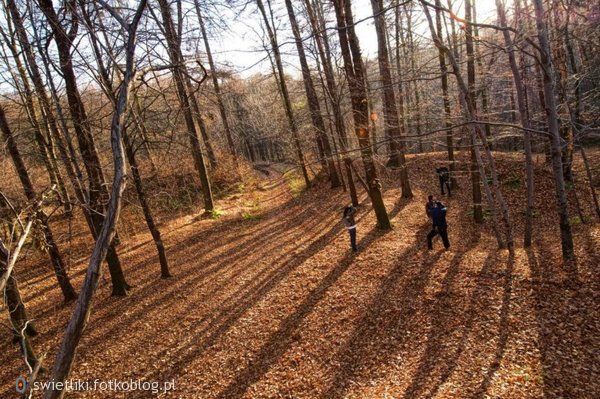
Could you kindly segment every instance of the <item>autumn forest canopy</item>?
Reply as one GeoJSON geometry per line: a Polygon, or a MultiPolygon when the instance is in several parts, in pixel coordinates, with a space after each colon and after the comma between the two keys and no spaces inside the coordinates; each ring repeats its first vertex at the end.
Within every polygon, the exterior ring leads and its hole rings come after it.
{"type": "Polygon", "coordinates": [[[1,0],[0,7],[0,279],[2,322],[0,393],[1,397],[154,397],[243,398],[292,397],[319,398],[540,398],[600,398],[600,282],[600,4],[582,0],[60,0],[1,0]]]}

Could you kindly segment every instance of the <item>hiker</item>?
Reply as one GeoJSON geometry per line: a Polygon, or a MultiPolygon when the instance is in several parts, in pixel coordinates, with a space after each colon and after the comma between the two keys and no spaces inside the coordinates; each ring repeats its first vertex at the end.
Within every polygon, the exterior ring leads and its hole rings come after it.
{"type": "Polygon", "coordinates": [[[436,172],[438,175],[439,180],[441,188],[441,194],[445,196],[444,187],[445,185],[446,187],[448,192],[448,196],[451,196],[450,179],[450,173],[448,168],[446,167],[439,167],[441,168],[436,168],[436,172]]]}
{"type": "Polygon", "coordinates": [[[348,206],[344,208],[343,215],[342,219],[349,233],[351,246],[353,252],[357,252],[356,235],[356,222],[354,218],[354,214],[356,213],[356,209],[352,206],[348,206]]]}
{"type": "Polygon", "coordinates": [[[431,232],[427,236],[427,244],[429,250],[433,249],[432,246],[432,239],[438,234],[441,236],[445,249],[449,249],[450,245],[448,238],[447,231],[447,226],[446,217],[447,209],[443,203],[438,201],[435,207],[431,209],[430,213],[433,225],[431,232]]]}
{"type": "Polygon", "coordinates": [[[429,195],[428,198],[428,200],[425,206],[425,209],[427,217],[431,219],[431,209],[435,207],[436,206],[436,202],[434,200],[433,195],[429,195]]]}

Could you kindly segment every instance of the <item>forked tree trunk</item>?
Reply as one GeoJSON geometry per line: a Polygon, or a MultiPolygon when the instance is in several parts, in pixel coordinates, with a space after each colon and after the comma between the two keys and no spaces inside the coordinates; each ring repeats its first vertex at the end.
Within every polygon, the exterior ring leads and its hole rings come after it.
{"type": "MultiPolygon", "coordinates": [[[[65,31],[64,26],[55,11],[53,2],[49,0],[39,0],[40,8],[45,15],[53,32],[58,51],[61,71],[64,79],[69,107],[80,150],[89,180],[88,198],[90,210],[90,217],[93,222],[94,228],[93,234],[99,234],[104,218],[104,204],[108,199],[108,191],[105,184],[103,172],[91,130],[90,122],[80,95],[74,70],[71,54],[71,47],[77,32],[78,25],[75,0],[70,0],[66,6],[72,17],[70,32],[65,31]]],[[[113,295],[124,296],[130,287],[126,280],[112,240],[109,244],[107,259],[113,287],[113,295]]]]}
{"type": "MultiPolygon", "coordinates": [[[[72,316],[68,324],[58,352],[55,359],[50,379],[56,382],[64,382],[69,376],[73,365],[77,347],[80,341],[90,316],[93,297],[96,290],[101,273],[100,266],[116,233],[116,225],[120,215],[122,195],[126,184],[124,163],[125,157],[122,134],[125,123],[125,117],[131,83],[135,73],[134,59],[137,27],[143,11],[146,5],[146,0],[141,0],[135,15],[131,24],[122,23],[123,30],[127,32],[126,60],[125,71],[116,102],[111,125],[111,144],[113,152],[114,168],[114,178],[108,208],[90,259],[82,289],[72,316]]],[[[64,397],[65,391],[52,389],[45,392],[43,399],[56,399],[64,397]]],[[[112,9],[108,9],[112,13],[117,13],[112,9]]]]}
{"type": "Polygon", "coordinates": [[[165,0],[159,0],[160,7],[170,60],[173,68],[172,72],[187,128],[193,157],[196,169],[200,177],[203,195],[205,212],[211,212],[214,208],[211,185],[201,148],[196,125],[194,119],[194,113],[192,106],[191,95],[186,87],[185,66],[178,40],[177,33],[174,25],[169,1],[165,0]]]}

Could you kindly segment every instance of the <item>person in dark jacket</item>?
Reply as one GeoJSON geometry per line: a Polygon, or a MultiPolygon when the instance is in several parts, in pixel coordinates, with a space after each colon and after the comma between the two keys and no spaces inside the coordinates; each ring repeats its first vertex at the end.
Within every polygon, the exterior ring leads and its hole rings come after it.
{"type": "Polygon", "coordinates": [[[450,177],[450,173],[448,168],[446,167],[439,167],[441,168],[436,168],[436,172],[438,176],[441,188],[441,194],[443,195],[445,194],[444,189],[444,187],[446,187],[448,192],[448,196],[451,196],[450,177]]]}
{"type": "Polygon", "coordinates": [[[342,220],[347,229],[349,233],[351,247],[353,252],[357,252],[356,235],[357,234],[356,227],[356,222],[354,216],[356,212],[356,208],[352,206],[348,206],[344,208],[342,220]]]}
{"type": "Polygon", "coordinates": [[[438,233],[441,237],[445,248],[448,249],[450,246],[447,233],[447,226],[446,217],[447,209],[444,204],[438,201],[436,204],[436,207],[432,208],[430,212],[433,225],[431,232],[427,236],[427,241],[428,249],[432,249],[432,240],[438,233]]]}

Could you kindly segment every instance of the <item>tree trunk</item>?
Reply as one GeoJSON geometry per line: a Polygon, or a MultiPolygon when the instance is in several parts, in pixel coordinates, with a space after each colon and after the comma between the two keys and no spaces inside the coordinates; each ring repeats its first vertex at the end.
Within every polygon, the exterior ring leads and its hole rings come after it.
{"type": "Polygon", "coordinates": [[[276,69],[280,91],[282,97],[287,118],[300,165],[306,187],[309,188],[311,184],[308,174],[299,136],[297,125],[295,120],[286,82],[278,44],[276,36],[270,23],[262,0],[255,0],[264,22],[266,28],[274,58],[275,58],[276,69]]]}
{"type": "Polygon", "coordinates": [[[338,28],[338,34],[344,62],[344,67],[350,91],[355,131],[359,144],[368,184],[368,192],[376,214],[378,228],[387,229],[391,228],[389,217],[386,210],[381,191],[381,187],[373,160],[369,137],[369,121],[367,99],[365,84],[365,70],[361,56],[360,46],[355,32],[350,1],[338,0],[333,0],[338,28]]]}
{"type": "MultiPolygon", "coordinates": [[[[448,86],[448,69],[446,63],[445,55],[442,49],[438,49],[438,56],[440,67],[444,114],[444,126],[446,130],[446,142],[450,173],[451,186],[454,191],[458,186],[456,175],[456,164],[454,152],[453,133],[452,129],[450,100],[448,86]]],[[[442,17],[440,8],[436,8],[436,19],[437,33],[439,41],[443,43],[442,24],[442,17]]],[[[436,6],[441,8],[441,0],[436,0],[436,6]]]]}
{"type": "Polygon", "coordinates": [[[295,40],[301,67],[305,90],[314,129],[315,129],[322,145],[332,189],[341,185],[340,179],[336,170],[330,144],[327,136],[324,122],[322,116],[318,97],[314,85],[304,50],[304,46],[299,29],[291,0],[285,0],[288,15],[295,40]]]}
{"type": "Polygon", "coordinates": [[[142,208],[147,226],[152,236],[158,253],[162,279],[171,277],[165,250],[160,231],[155,223],[154,218],[143,187],[143,184],[138,164],[136,159],[134,150],[127,133],[127,129],[123,129],[123,139],[125,147],[125,150],[132,174],[134,183],[140,204],[142,208]]]}
{"type": "MultiPolygon", "coordinates": [[[[475,97],[475,66],[474,57],[473,34],[472,25],[470,24],[471,18],[471,0],[466,0],[465,5],[465,18],[467,22],[465,29],[465,43],[467,62],[468,97],[471,98],[466,100],[474,110],[476,106],[475,97]]],[[[472,192],[474,215],[476,223],[484,223],[483,217],[482,200],[480,185],[480,181],[481,177],[477,166],[476,147],[477,143],[473,139],[473,135],[470,143],[471,147],[471,170],[472,192]]],[[[493,204],[490,205],[494,208],[493,204]]]]}
{"type": "MultiPolygon", "coordinates": [[[[44,235],[49,254],[58,283],[62,291],[65,302],[70,302],[76,299],[77,295],[68,277],[65,269],[65,265],[48,223],[48,218],[41,208],[36,213],[36,217],[39,222],[44,235]]],[[[4,109],[0,105],[0,126],[10,155],[13,161],[26,196],[29,201],[36,201],[36,194],[32,183],[26,168],[23,162],[6,119],[4,109]]]]}
{"type": "Polygon", "coordinates": [[[403,198],[412,198],[413,194],[410,185],[406,163],[405,154],[405,144],[398,116],[398,112],[391,74],[386,33],[387,29],[383,10],[383,0],[371,0],[372,7],[377,35],[378,47],[378,56],[379,70],[383,87],[384,124],[385,124],[386,135],[391,141],[390,149],[392,150],[388,164],[388,166],[400,167],[400,179],[402,195],[403,198]]]}
{"type": "MultiPolygon", "coordinates": [[[[90,316],[92,301],[101,273],[100,265],[107,253],[116,232],[116,226],[121,210],[121,201],[126,182],[124,165],[125,157],[122,136],[122,131],[125,125],[125,117],[131,83],[134,77],[135,35],[139,21],[146,4],[146,0],[141,0],[131,25],[123,22],[123,30],[127,31],[126,64],[122,83],[119,90],[111,124],[111,144],[113,152],[114,168],[114,178],[108,208],[92,254],[89,262],[81,293],[78,299],[76,307],[67,327],[57,355],[54,362],[54,366],[50,379],[56,382],[64,382],[69,376],[73,365],[77,347],[80,341],[90,316]]],[[[47,390],[44,394],[43,399],[54,399],[63,398],[65,390],[47,390]]]]}
{"type": "Polygon", "coordinates": [[[204,201],[205,212],[211,212],[214,208],[211,185],[201,148],[196,126],[194,120],[191,99],[191,95],[187,90],[185,82],[185,67],[175,27],[173,23],[169,0],[159,0],[169,55],[173,70],[172,71],[187,128],[195,166],[200,178],[204,201]]]}
{"type": "MultiPolygon", "coordinates": [[[[527,115],[526,104],[525,89],[514,54],[514,47],[509,30],[504,30],[503,33],[506,49],[508,53],[509,62],[517,95],[517,100],[520,120],[521,124],[524,129],[524,139],[525,161],[527,185],[527,201],[525,225],[524,240],[524,246],[527,247],[531,246],[532,236],[532,223],[534,207],[534,192],[533,161],[531,143],[531,132],[527,129],[531,128],[527,115]]],[[[501,0],[496,0],[496,5],[499,21],[501,27],[506,27],[507,23],[505,10],[501,0]]]]}
{"type": "Polygon", "coordinates": [[[334,122],[341,150],[343,153],[343,162],[346,173],[350,195],[353,206],[358,206],[359,204],[354,178],[351,166],[351,160],[349,152],[349,146],[346,129],[346,125],[341,107],[341,100],[338,91],[331,59],[332,59],[328,36],[325,33],[325,25],[323,19],[322,7],[321,3],[315,4],[316,8],[312,6],[310,0],[305,0],[305,5],[309,18],[313,32],[315,32],[315,40],[322,63],[326,82],[326,91],[331,102],[334,118],[334,122]]]}
{"type": "Polygon", "coordinates": [[[211,75],[222,122],[228,144],[229,151],[237,161],[237,154],[231,131],[227,117],[225,106],[221,94],[217,76],[217,72],[213,58],[205,26],[203,17],[200,9],[199,0],[194,0],[194,3],[205,47],[207,58],[211,71],[211,75]]]}
{"type": "Polygon", "coordinates": [[[568,259],[575,259],[573,240],[568,211],[567,201],[561,154],[561,139],[559,129],[558,115],[555,97],[555,83],[553,77],[555,73],[550,48],[547,25],[544,19],[544,9],[543,0],[533,0],[535,11],[537,30],[541,50],[540,52],[543,81],[544,95],[546,103],[546,111],[548,122],[549,132],[551,135],[551,153],[557,204],[559,216],[559,223],[561,235],[561,245],[563,258],[568,259]]]}
{"type": "MultiPolygon", "coordinates": [[[[109,198],[100,161],[96,148],[90,125],[79,91],[71,57],[71,45],[76,34],[78,25],[74,1],[69,2],[72,18],[70,31],[66,32],[54,9],[53,1],[49,0],[39,0],[40,8],[45,15],[54,34],[54,38],[57,46],[61,70],[65,83],[68,102],[79,146],[89,180],[88,197],[90,212],[90,217],[93,222],[96,234],[100,231],[104,218],[104,203],[109,198]]],[[[113,242],[111,242],[107,259],[113,287],[113,295],[124,296],[130,287],[126,281],[113,242]]]]}

